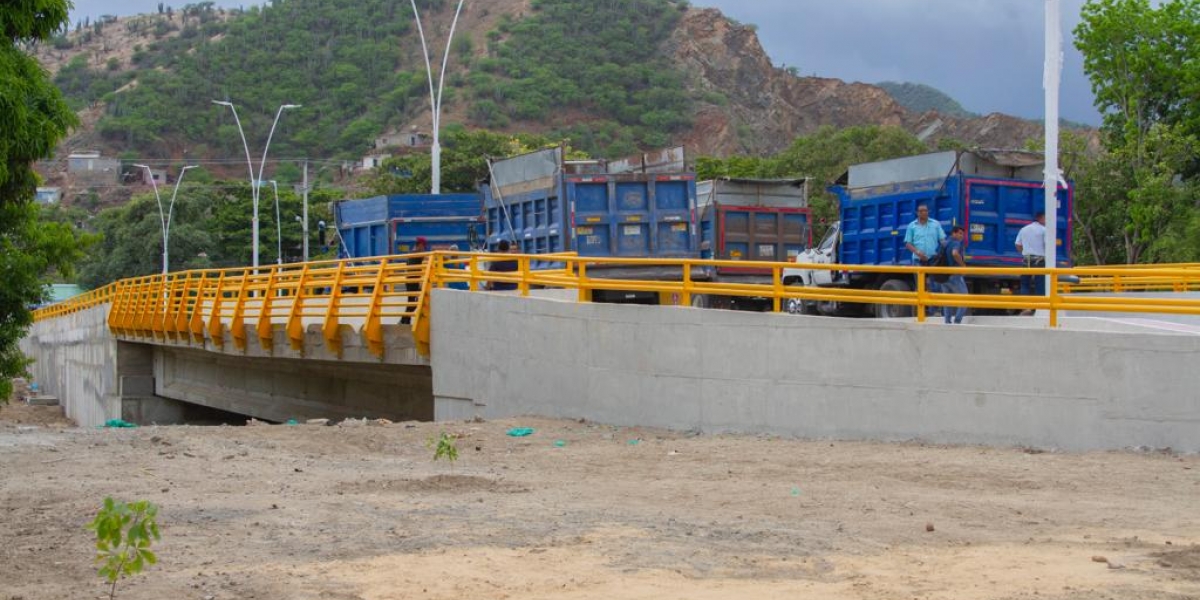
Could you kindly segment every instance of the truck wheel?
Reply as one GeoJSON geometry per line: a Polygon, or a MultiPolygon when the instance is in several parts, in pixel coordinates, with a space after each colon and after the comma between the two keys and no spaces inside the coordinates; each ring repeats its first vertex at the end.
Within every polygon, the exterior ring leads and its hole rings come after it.
{"type": "MultiPolygon", "coordinates": [[[[878,304],[874,305],[874,313],[876,318],[907,318],[913,316],[913,307],[904,305],[895,305],[878,304]]],[[[908,292],[912,290],[907,282],[899,279],[888,279],[879,288],[880,291],[898,292],[908,292]]]]}
{"type": "Polygon", "coordinates": [[[691,298],[691,306],[695,308],[706,309],[710,308],[710,300],[708,295],[700,294],[693,294],[691,298]]]}
{"type": "Polygon", "coordinates": [[[834,317],[839,316],[841,312],[841,308],[838,302],[834,301],[827,301],[823,300],[815,302],[815,308],[817,313],[824,316],[834,317]]]}
{"type": "Polygon", "coordinates": [[[795,298],[791,298],[786,301],[786,312],[790,314],[797,315],[805,314],[804,301],[801,299],[795,298]]]}

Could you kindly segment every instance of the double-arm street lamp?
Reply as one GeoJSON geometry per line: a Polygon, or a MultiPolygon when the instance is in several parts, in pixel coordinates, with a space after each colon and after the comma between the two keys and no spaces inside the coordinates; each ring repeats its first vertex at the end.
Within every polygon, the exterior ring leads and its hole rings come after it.
{"type": "Polygon", "coordinates": [[[134,164],[133,167],[144,169],[151,182],[156,199],[160,215],[160,222],[163,242],[162,255],[162,274],[166,275],[169,270],[169,236],[173,213],[173,209],[180,185],[188,169],[196,168],[196,165],[184,166],[180,172],[173,191],[168,209],[164,210],[153,171],[149,166],[142,164],[134,164]]]}
{"type": "Polygon", "coordinates": [[[279,107],[269,133],[260,163],[258,174],[256,178],[246,137],[234,104],[228,101],[212,100],[214,104],[228,107],[233,113],[243,144],[248,165],[252,196],[252,259],[254,268],[259,266],[259,208],[260,186],[267,156],[272,137],[283,110],[301,108],[299,104],[284,104],[279,107]]]}
{"type": "Polygon", "coordinates": [[[435,86],[429,54],[420,17],[415,0],[410,0],[417,26],[427,69],[427,78],[429,82],[432,119],[432,132],[431,161],[432,171],[431,178],[432,182],[431,189],[432,194],[440,194],[441,178],[440,118],[446,67],[457,22],[465,0],[459,0],[447,39],[441,69],[435,91],[435,86]]]}

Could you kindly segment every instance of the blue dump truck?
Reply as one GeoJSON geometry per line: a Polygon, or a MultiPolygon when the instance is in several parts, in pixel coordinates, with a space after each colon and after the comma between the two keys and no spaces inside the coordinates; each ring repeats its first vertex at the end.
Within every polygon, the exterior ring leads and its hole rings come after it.
{"type": "Polygon", "coordinates": [[[408,253],[412,251],[418,238],[426,238],[432,250],[455,250],[466,251],[482,248],[485,226],[482,216],[481,198],[479,194],[412,194],[383,196],[334,202],[333,211],[339,241],[339,257],[352,259],[408,253]]]}
{"type": "MultiPolygon", "coordinates": [[[[581,257],[660,258],[692,258],[698,255],[699,243],[696,224],[696,175],[685,171],[682,147],[619,161],[567,161],[560,146],[490,163],[490,178],[482,185],[488,247],[494,249],[501,240],[509,240],[524,254],[578,253],[581,257]]],[[[633,267],[602,264],[588,267],[590,277],[647,280],[678,280],[683,277],[682,267],[633,267]]],[[[649,304],[678,302],[678,298],[648,292],[595,290],[592,301],[649,304]]],[[[532,262],[532,268],[560,268],[561,264],[550,259],[532,262]]]]}
{"type": "MultiPolygon", "coordinates": [[[[980,150],[964,152],[949,151],[853,166],[830,190],[839,197],[840,221],[831,228],[818,246],[796,256],[797,268],[784,270],[784,284],[791,285],[908,291],[916,288],[912,277],[856,271],[832,271],[803,268],[803,264],[882,265],[908,265],[912,256],[905,248],[904,237],[919,205],[928,205],[931,218],[940,222],[948,235],[955,224],[966,228],[966,265],[985,267],[1023,267],[1022,255],[1015,249],[1016,234],[1046,206],[1043,179],[1044,159],[1040,153],[980,150]]],[[[819,312],[823,314],[849,314],[865,310],[877,317],[911,317],[912,307],[792,301],[788,306],[789,312],[819,312]]],[[[1073,186],[1061,182],[1057,191],[1058,211],[1057,266],[1071,267],[1072,230],[1069,217],[1073,200],[1073,186]]],[[[968,288],[972,294],[1016,293],[1018,276],[968,277],[968,288]]]]}
{"type": "MultiPolygon", "coordinates": [[[[726,178],[697,183],[699,222],[701,235],[700,258],[733,261],[754,261],[779,262],[792,259],[811,245],[811,217],[808,201],[808,179],[746,179],[726,178]]],[[[705,268],[703,276],[695,279],[715,282],[770,284],[773,280],[772,270],[738,267],[705,268]]],[[[692,296],[692,305],[696,307],[763,311],[772,309],[772,299],[700,294],[692,296]]]]}

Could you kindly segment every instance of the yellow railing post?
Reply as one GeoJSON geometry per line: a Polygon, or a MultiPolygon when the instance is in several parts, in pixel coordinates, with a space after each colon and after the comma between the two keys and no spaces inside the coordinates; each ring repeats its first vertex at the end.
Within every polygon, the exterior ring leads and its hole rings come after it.
{"type": "Polygon", "coordinates": [[[245,311],[247,299],[250,293],[249,287],[252,276],[252,272],[248,270],[243,270],[241,283],[233,313],[231,317],[229,328],[232,337],[236,348],[241,351],[245,352],[247,348],[247,340],[245,330],[245,311]]]}
{"type": "Polygon", "coordinates": [[[330,291],[330,297],[325,316],[322,333],[328,348],[336,357],[341,358],[342,352],[342,347],[340,335],[340,323],[338,315],[340,309],[341,287],[346,261],[340,261],[338,265],[333,284],[330,291]]]}
{"type": "Polygon", "coordinates": [[[518,258],[518,269],[520,277],[520,280],[518,284],[518,289],[522,297],[528,297],[530,292],[529,277],[530,279],[530,257],[526,256],[518,258]]]}
{"type": "Polygon", "coordinates": [[[384,288],[385,276],[388,266],[388,258],[383,258],[380,262],[366,320],[363,329],[363,335],[370,352],[382,361],[385,359],[386,353],[382,323],[382,304],[384,296],[384,288]]]}
{"type": "Polygon", "coordinates": [[[279,266],[272,266],[268,272],[268,283],[260,307],[260,311],[256,324],[256,332],[261,348],[273,353],[274,348],[273,343],[272,306],[277,280],[280,274],[279,266]]]}
{"type": "Polygon", "coordinates": [[[682,280],[683,288],[680,297],[680,305],[690,307],[692,304],[692,297],[694,288],[694,284],[692,278],[692,266],[686,263],[683,267],[682,280]]]}
{"type": "Polygon", "coordinates": [[[472,255],[468,257],[468,265],[469,277],[468,288],[470,292],[479,291],[477,287],[479,283],[478,279],[479,273],[478,256],[472,255]]]}
{"type": "Polygon", "coordinates": [[[784,290],[781,273],[781,268],[777,266],[771,267],[773,294],[773,312],[778,313],[782,311],[782,297],[784,290]]]}
{"type": "Polygon", "coordinates": [[[1049,326],[1056,329],[1059,325],[1059,318],[1058,307],[1060,300],[1060,292],[1058,282],[1058,274],[1054,271],[1050,271],[1050,278],[1055,284],[1050,286],[1050,293],[1049,326]]]}
{"type": "Polygon", "coordinates": [[[195,297],[188,320],[187,329],[189,336],[189,344],[204,344],[204,332],[203,309],[207,292],[208,272],[201,272],[195,293],[195,297]]]}
{"type": "Polygon", "coordinates": [[[591,295],[588,281],[586,264],[581,258],[576,262],[578,274],[577,278],[578,286],[578,302],[584,303],[591,302],[591,295]]]}
{"type": "Polygon", "coordinates": [[[190,273],[186,272],[181,275],[183,276],[182,288],[176,301],[169,329],[169,334],[172,339],[179,342],[181,337],[190,338],[188,311],[188,305],[190,300],[193,287],[193,278],[190,273]]]}
{"type": "Polygon", "coordinates": [[[221,314],[224,297],[224,285],[227,272],[222,270],[216,285],[212,309],[208,325],[208,331],[210,340],[219,348],[224,348],[224,335],[223,324],[221,320],[221,314]]]}
{"type": "Polygon", "coordinates": [[[916,298],[917,300],[916,311],[917,323],[923,323],[927,320],[925,306],[928,301],[927,294],[926,274],[923,268],[918,267],[916,276],[917,288],[916,298]]]}
{"type": "Polygon", "coordinates": [[[286,327],[290,345],[294,351],[300,352],[303,356],[304,350],[303,305],[307,291],[306,286],[309,269],[307,262],[303,267],[292,302],[286,327]]]}

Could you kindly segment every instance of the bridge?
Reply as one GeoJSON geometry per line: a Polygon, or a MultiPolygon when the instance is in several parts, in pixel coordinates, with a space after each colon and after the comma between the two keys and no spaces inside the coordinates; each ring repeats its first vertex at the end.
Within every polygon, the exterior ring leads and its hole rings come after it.
{"type": "Polygon", "coordinates": [[[993,273],[1001,270],[813,265],[804,268],[881,271],[916,277],[912,292],[783,286],[782,270],[795,264],[435,252],[410,255],[250,268],[191,271],[127,279],[36,312],[36,323],[22,344],[42,389],[59,397],[69,416],[87,427],[115,419],[162,424],[233,415],[279,422],[368,417],[395,420],[447,420],[535,415],[713,432],[755,432],[809,437],[1009,445],[1079,450],[1145,447],[1200,452],[1199,328],[1185,321],[1200,314],[1200,265],[1058,269],[1004,269],[1002,273],[1050,275],[1075,283],[1055,285],[1046,297],[937,294],[925,288],[925,275],[941,272],[993,273]],[[917,317],[891,320],[849,319],[784,314],[792,299],[911,306],[917,317]],[[1038,318],[977,317],[969,327],[943,325],[923,316],[930,306],[966,306],[1004,311],[1037,310],[1038,318]],[[756,297],[772,310],[760,313],[692,308],[698,296],[756,297]],[[715,267],[755,268],[770,274],[769,284],[725,283],[704,276],[715,267]],[[598,291],[648,292],[662,300],[658,306],[591,303],[598,291]],[[499,259],[517,262],[514,272],[489,270],[499,259]],[[513,291],[487,292],[488,283],[508,283],[513,291]],[[670,274],[664,278],[640,278],[648,271],[670,274]]]}

